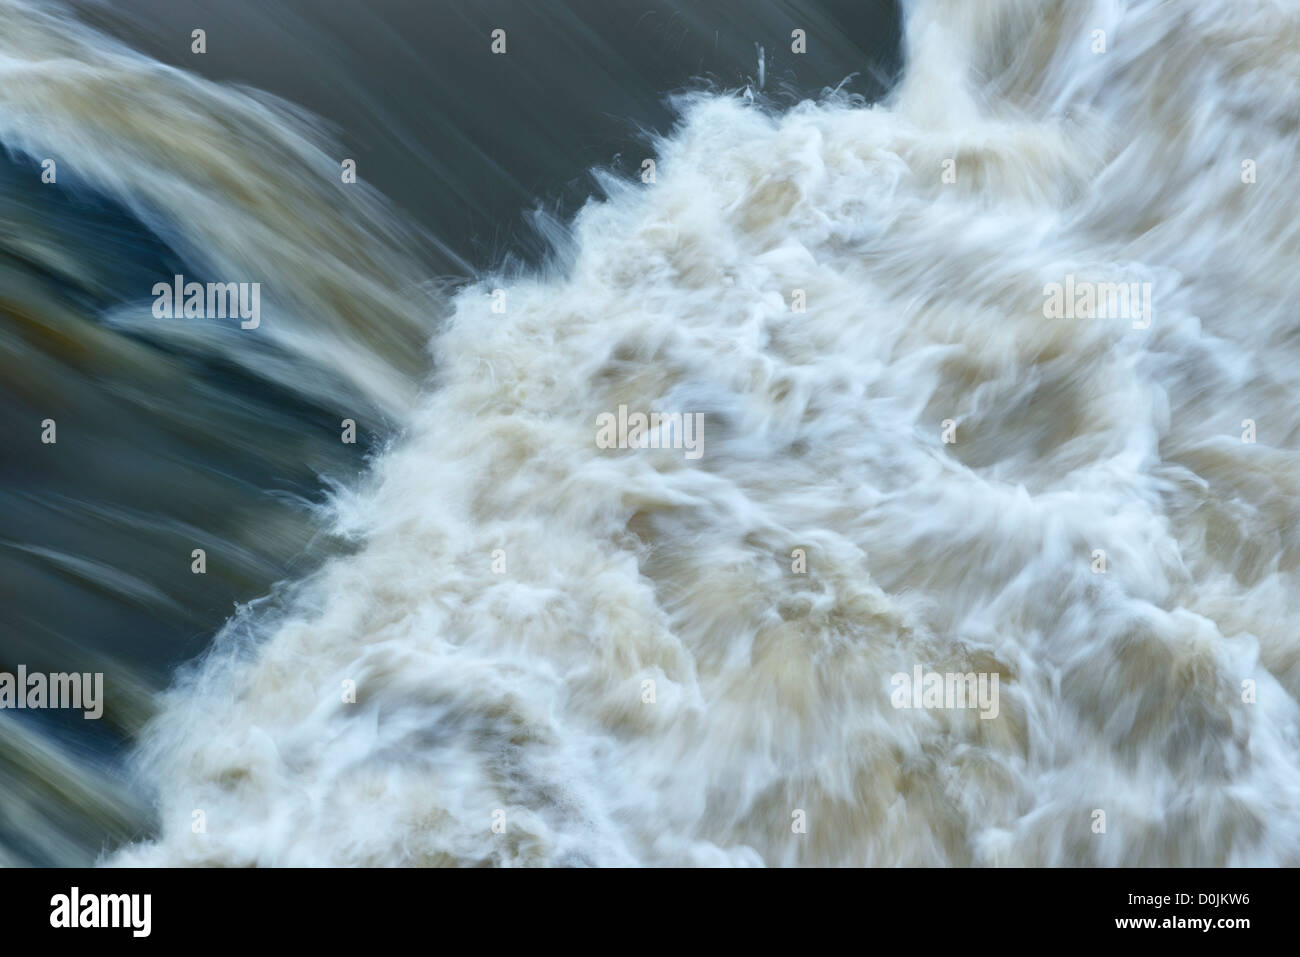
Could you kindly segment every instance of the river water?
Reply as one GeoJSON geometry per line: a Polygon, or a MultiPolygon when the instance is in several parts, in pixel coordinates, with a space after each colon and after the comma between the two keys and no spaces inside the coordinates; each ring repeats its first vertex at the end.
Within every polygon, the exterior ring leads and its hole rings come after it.
{"type": "Polygon", "coordinates": [[[0,670],[105,672],[104,719],[59,712],[0,712],[0,853],[12,864],[1108,865],[1300,863],[1297,386],[1294,160],[1300,128],[1300,7],[1291,0],[914,3],[440,3],[40,3],[0,0],[0,332],[5,445],[0,452],[0,670]],[[178,274],[195,281],[262,283],[261,324],[157,317],[150,290],[178,274]],[[981,709],[931,706],[896,689],[912,673],[997,677],[998,698],[981,709]],[[692,452],[676,424],[608,448],[597,426],[631,411],[701,422],[692,452]]]}

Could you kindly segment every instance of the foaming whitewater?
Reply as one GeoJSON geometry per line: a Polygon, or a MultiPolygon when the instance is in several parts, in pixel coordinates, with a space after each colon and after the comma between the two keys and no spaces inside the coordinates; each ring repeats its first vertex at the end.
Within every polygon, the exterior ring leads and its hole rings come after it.
{"type": "Polygon", "coordinates": [[[1219,2],[969,3],[918,3],[908,11],[908,74],[888,102],[870,107],[841,95],[776,114],[744,95],[688,97],[678,130],[660,143],[655,184],[607,182],[608,198],[581,211],[551,273],[485,280],[463,291],[433,344],[436,371],[399,444],[378,460],[367,483],[335,499],[336,528],[356,543],[283,599],[236,617],[205,661],[171,691],[142,748],[160,799],[160,834],[109,857],[110,864],[995,865],[1247,865],[1300,863],[1300,613],[1299,352],[1292,309],[1300,294],[1293,166],[1300,142],[1300,4],[1270,0],[1219,2]],[[893,707],[891,675],[925,671],[1000,675],[999,713],[893,707]],[[1152,283],[1153,318],[1045,318],[1044,287],[1071,275],[1082,281],[1152,283]],[[598,447],[597,418],[619,410],[704,413],[703,450],[598,447]]]}

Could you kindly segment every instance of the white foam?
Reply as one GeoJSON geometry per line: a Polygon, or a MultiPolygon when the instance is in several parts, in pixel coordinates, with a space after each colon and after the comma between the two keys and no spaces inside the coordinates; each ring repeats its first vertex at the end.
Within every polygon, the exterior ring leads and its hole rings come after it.
{"type": "Polygon", "coordinates": [[[890,103],[870,109],[841,99],[773,116],[735,96],[697,96],[660,152],[656,184],[628,186],[578,217],[567,276],[483,283],[462,293],[436,345],[436,387],[413,415],[403,443],[379,461],[370,484],[337,500],[338,525],[362,544],[305,584],[290,610],[233,621],[196,681],[180,683],[144,742],[161,796],[161,836],[109,858],[123,864],[1300,864],[1297,411],[1295,160],[1300,102],[1297,4],[1248,0],[1191,5],[1116,0],[1088,5],[931,2],[909,10],[909,73],[890,103]],[[1153,284],[1156,319],[1143,331],[1122,320],[1044,319],[1042,287],[1067,275],[1153,284]],[[889,676],[917,665],[939,672],[998,672],[1000,715],[891,708],[889,676]],[[596,447],[596,416],[628,408],[704,413],[705,454],[596,447]],[[507,312],[492,312],[490,290],[505,284],[507,312]],[[806,549],[808,574],[791,572],[792,549],[806,549]],[[1093,29],[1107,30],[1108,52],[1092,53],[1093,29]],[[1242,443],[1242,419],[1258,423],[1258,442],[1242,443]],[[1258,182],[1241,183],[1242,160],[1256,161],[1258,182]],[[192,810],[206,812],[206,834],[191,833],[192,810]],[[807,312],[790,310],[793,290],[806,291],[807,312]],[[956,444],[940,441],[945,419],[956,422],[956,444]],[[1092,572],[1094,549],[1106,551],[1107,573],[1092,572]],[[1257,703],[1242,702],[1244,679],[1257,683],[1257,703]]]}

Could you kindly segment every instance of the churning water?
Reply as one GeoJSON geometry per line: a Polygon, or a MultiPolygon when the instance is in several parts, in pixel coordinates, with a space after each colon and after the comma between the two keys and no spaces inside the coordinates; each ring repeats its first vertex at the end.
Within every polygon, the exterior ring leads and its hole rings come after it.
{"type": "MultiPolygon", "coordinates": [[[[875,105],[840,89],[789,106],[752,89],[679,96],[680,122],[654,143],[654,181],[610,173],[570,224],[540,221],[554,252],[544,266],[484,272],[450,289],[422,264],[456,255],[364,189],[345,188],[312,120],[273,100],[164,67],[15,0],[0,0],[0,138],[29,162],[74,155],[77,180],[112,200],[98,229],[161,237],[141,291],[93,326],[3,305],[9,343],[23,322],[66,337],[62,369],[124,363],[144,376],[120,401],[146,401],[149,382],[217,361],[284,394],[239,392],[205,459],[220,473],[251,430],[271,429],[291,443],[242,479],[340,468],[336,421],[388,422],[393,441],[374,446],[370,466],[304,513],[264,503],[227,522],[231,552],[302,554],[319,532],[332,543],[265,599],[241,607],[198,663],[176,678],[136,737],[142,778],[101,813],[123,815],[109,864],[1190,865],[1300,864],[1300,349],[1296,161],[1300,148],[1300,4],[1289,0],[920,1],[905,5],[904,71],[875,105]],[[178,259],[220,279],[259,280],[275,294],[255,341],[231,325],[153,318],[144,291],[178,259]],[[996,675],[991,707],[936,707],[898,691],[900,675],[996,675]],[[600,441],[601,426],[639,412],[681,416],[652,435],[600,441]],[[322,435],[295,440],[288,402],[322,435]],[[1068,288],[1068,318],[1051,305],[1068,288]]],[[[5,253],[25,259],[33,297],[52,282],[115,302],[92,259],[6,222],[5,253]]],[[[156,424],[173,441],[207,423],[181,404],[156,424]]],[[[84,577],[75,555],[27,556],[84,577]]],[[[132,577],[117,586],[152,601],[153,579],[132,577]]],[[[128,506],[101,505],[102,522],[130,523],[128,506]]],[[[202,484],[161,493],[194,499],[202,484]]]]}

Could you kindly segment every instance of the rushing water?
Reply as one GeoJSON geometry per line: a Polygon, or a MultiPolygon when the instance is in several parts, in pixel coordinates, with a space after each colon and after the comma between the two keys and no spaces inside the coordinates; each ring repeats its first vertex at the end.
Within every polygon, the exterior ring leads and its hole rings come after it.
{"type": "Polygon", "coordinates": [[[899,60],[889,3],[846,12],[798,4],[689,6],[447,4],[414,19],[385,2],[364,16],[291,3],[76,9],[0,0],[0,138],[12,152],[0,178],[0,333],[4,338],[3,663],[107,672],[105,724],[0,713],[1,841],[10,861],[228,864],[1300,864],[1300,503],[1294,163],[1300,141],[1300,4],[1293,0],[909,2],[899,60]],[[148,289],[175,273],[265,286],[262,326],[153,317],[148,289]],[[996,675],[999,696],[984,709],[897,708],[896,674],[996,675]],[[695,447],[603,447],[598,424],[623,410],[703,416],[695,447]],[[1072,292],[1132,285],[1122,310],[1088,316],[1072,292]],[[190,58],[188,31],[207,22],[212,61],[190,58]],[[340,158],[356,157],[363,184],[340,184],[340,158]],[[1067,319],[1050,308],[1056,284],[1071,289],[1067,319]],[[59,186],[39,183],[44,158],[59,159],[59,186]],[[191,548],[208,549],[210,573],[191,575],[191,548]],[[510,50],[494,58],[487,34],[505,26],[510,50]],[[58,445],[38,443],[43,418],[59,420],[58,445]],[[342,418],[358,422],[358,446],[338,441],[342,418]],[[794,28],[807,29],[808,53],[788,53],[794,28]]]}

